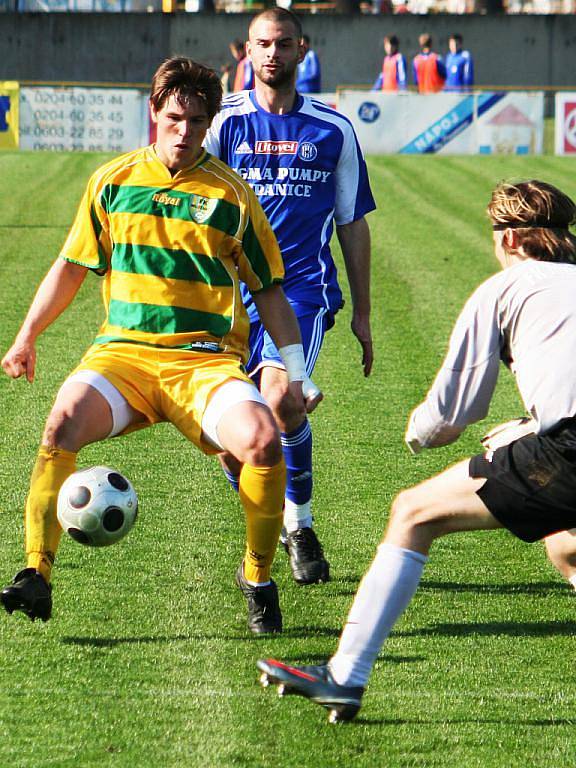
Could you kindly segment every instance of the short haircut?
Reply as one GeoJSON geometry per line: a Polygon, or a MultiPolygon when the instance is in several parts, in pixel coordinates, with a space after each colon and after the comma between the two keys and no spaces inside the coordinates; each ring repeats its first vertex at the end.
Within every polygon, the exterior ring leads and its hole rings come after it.
{"type": "Polygon", "coordinates": [[[399,48],[399,40],[397,36],[398,35],[393,34],[392,35],[388,35],[384,37],[384,41],[388,41],[388,43],[392,46],[396,48],[399,48]]]}
{"type": "Polygon", "coordinates": [[[428,33],[424,33],[419,36],[418,40],[420,48],[432,48],[432,36],[428,33]]]}
{"type": "Polygon", "coordinates": [[[494,226],[504,230],[508,224],[517,232],[519,245],[530,258],[543,261],[576,263],[576,237],[568,231],[568,227],[576,223],[576,205],[573,200],[555,186],[539,180],[530,180],[517,183],[501,182],[494,190],[487,208],[487,212],[494,226]]]}
{"type": "Polygon", "coordinates": [[[152,79],[149,102],[157,113],[173,95],[179,103],[184,103],[192,97],[200,97],[205,103],[210,122],[219,111],[222,98],[222,87],[219,75],[214,71],[188,58],[176,56],[165,60],[156,71],[152,79]]]}
{"type": "Polygon", "coordinates": [[[303,36],[302,24],[299,19],[294,13],[287,9],[276,6],[264,10],[255,15],[250,22],[248,30],[249,34],[257,20],[263,19],[280,23],[285,23],[287,22],[292,24],[296,33],[297,38],[301,40],[303,36]]]}
{"type": "Polygon", "coordinates": [[[301,39],[307,44],[311,43],[310,42],[310,38],[309,35],[305,34],[302,34],[301,39]]]}
{"type": "Polygon", "coordinates": [[[457,42],[461,44],[463,42],[463,38],[461,34],[459,33],[455,33],[450,35],[449,39],[451,40],[455,40],[457,42]]]}

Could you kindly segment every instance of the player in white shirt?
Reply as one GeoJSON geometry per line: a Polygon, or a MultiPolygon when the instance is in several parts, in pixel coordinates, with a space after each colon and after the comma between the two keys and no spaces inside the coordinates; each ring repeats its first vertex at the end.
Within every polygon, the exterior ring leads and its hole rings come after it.
{"type": "Polygon", "coordinates": [[[503,271],[487,279],[471,296],[455,325],[446,358],[424,402],[411,413],[405,439],[413,453],[454,442],[468,425],[486,416],[502,361],[512,371],[529,417],[517,425],[493,431],[483,442],[487,452],[467,459],[414,487],[401,492],[393,502],[388,527],[373,562],[361,582],[335,654],[325,666],[292,667],[270,659],[257,662],[266,682],[275,682],[330,709],[332,721],[350,719],[357,713],[372,667],[388,634],[415,594],[433,540],[450,533],[505,528],[526,542],[543,539],[551,562],[576,587],[576,513],[576,246],[576,238],[568,230],[576,221],[576,204],[558,189],[541,181],[497,185],[487,209],[494,231],[494,251],[503,271]]]}

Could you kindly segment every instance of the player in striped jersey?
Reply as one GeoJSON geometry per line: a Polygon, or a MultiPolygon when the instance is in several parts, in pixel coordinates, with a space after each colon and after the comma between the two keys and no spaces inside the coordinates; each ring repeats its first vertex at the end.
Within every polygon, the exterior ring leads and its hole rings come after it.
{"type": "MultiPolygon", "coordinates": [[[[330,241],[334,226],[343,252],[352,298],[352,329],[361,344],[364,375],[370,374],[373,356],[370,323],[370,232],[364,215],[375,208],[363,157],[350,121],[315,98],[298,95],[295,87],[297,66],[303,55],[301,22],[290,11],[276,7],[257,14],[250,23],[247,48],[255,73],[255,88],[226,98],[208,133],[205,147],[226,162],[253,187],[277,235],[286,271],[284,289],[300,323],[309,375],[313,370],[326,333],[343,303],[335,265],[330,252],[330,241]]],[[[312,434],[308,420],[285,411],[289,400],[286,373],[277,349],[262,325],[250,296],[244,295],[251,321],[251,356],[247,371],[256,378],[279,423],[288,472],[285,505],[285,539],[295,580],[303,585],[328,580],[329,566],[312,526],[312,434]]],[[[233,485],[236,481],[238,468],[229,460],[226,471],[233,485]]]]}
{"type": "Polygon", "coordinates": [[[77,453],[84,445],[167,420],[206,453],[229,451],[241,462],[240,498],[246,514],[247,538],[244,560],[235,577],[249,604],[249,627],[256,633],[281,631],[282,620],[276,587],[269,574],[281,527],[286,474],[279,434],[271,411],[243,368],[248,356],[249,319],[240,299],[239,279],[249,288],[265,325],[282,350],[291,373],[292,404],[300,414],[306,412],[301,383],[307,380],[298,323],[281,289],[284,270],[276,239],[252,189],[235,174],[201,147],[206,131],[221,103],[221,84],[216,73],[185,58],[172,58],[160,66],[153,79],[149,110],[157,129],[157,143],[122,156],[104,165],[92,175],[63,250],[40,286],[16,340],[1,362],[8,376],[34,380],[37,336],[70,304],[89,271],[103,276],[102,292],[107,315],[92,347],[60,390],[46,424],[26,507],[26,536],[27,566],[0,595],[7,612],[18,610],[47,621],[51,613],[51,571],[61,534],[56,515],[57,496],[62,483],[75,470],[77,453]]]}

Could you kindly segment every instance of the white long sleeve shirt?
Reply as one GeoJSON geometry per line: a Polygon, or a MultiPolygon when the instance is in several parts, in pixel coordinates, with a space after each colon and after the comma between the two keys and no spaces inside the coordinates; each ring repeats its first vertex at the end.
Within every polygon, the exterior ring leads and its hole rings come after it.
{"type": "Polygon", "coordinates": [[[452,442],[466,426],[485,417],[496,385],[501,360],[511,368],[526,409],[535,420],[537,433],[545,433],[554,427],[561,419],[576,415],[576,265],[544,262],[527,259],[494,275],[479,286],[468,300],[453,329],[446,357],[424,402],[413,411],[407,434],[422,447],[452,442]]]}

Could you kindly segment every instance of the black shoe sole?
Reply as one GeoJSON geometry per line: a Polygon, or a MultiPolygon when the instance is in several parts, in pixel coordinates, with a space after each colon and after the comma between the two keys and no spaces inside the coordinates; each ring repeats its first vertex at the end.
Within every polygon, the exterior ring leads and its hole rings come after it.
{"type": "Polygon", "coordinates": [[[46,599],[37,599],[32,607],[26,606],[20,598],[5,591],[0,594],[0,599],[7,613],[11,615],[16,611],[20,611],[33,621],[37,618],[41,619],[43,622],[47,622],[51,617],[52,605],[50,600],[46,599]]]}

